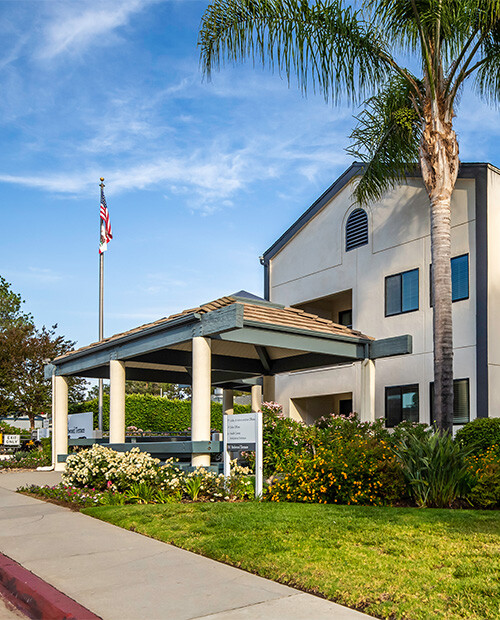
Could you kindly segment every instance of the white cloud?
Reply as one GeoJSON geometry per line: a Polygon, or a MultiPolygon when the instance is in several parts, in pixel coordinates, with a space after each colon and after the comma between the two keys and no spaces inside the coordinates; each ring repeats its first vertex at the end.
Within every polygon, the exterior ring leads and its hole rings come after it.
{"type": "Polygon", "coordinates": [[[132,15],[142,10],[156,0],[122,0],[118,2],[86,3],[75,3],[70,6],[75,10],[69,12],[66,5],[57,4],[58,9],[47,26],[45,32],[45,40],[38,54],[41,59],[51,59],[63,53],[81,51],[93,44],[109,41],[110,33],[128,23],[132,15]],[[61,15],[60,10],[64,6],[65,14],[61,15]]]}
{"type": "MultiPolygon", "coordinates": [[[[59,175],[46,175],[42,176],[34,175],[0,175],[0,182],[39,189],[53,193],[74,194],[84,193],[91,181],[84,178],[81,174],[59,175]]],[[[98,178],[98,174],[94,173],[92,176],[93,179],[98,178]]]]}
{"type": "Polygon", "coordinates": [[[30,266],[26,271],[9,271],[8,273],[9,277],[17,280],[35,282],[38,284],[48,285],[62,280],[62,276],[51,269],[35,267],[30,266]]]}

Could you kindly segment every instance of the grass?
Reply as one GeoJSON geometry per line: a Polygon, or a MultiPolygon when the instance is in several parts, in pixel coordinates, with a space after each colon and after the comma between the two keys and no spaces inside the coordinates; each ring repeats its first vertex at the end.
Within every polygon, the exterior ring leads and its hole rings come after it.
{"type": "Polygon", "coordinates": [[[402,618],[416,620],[436,618],[500,619],[500,516],[499,512],[317,505],[262,503],[207,503],[130,506],[107,506],[84,509],[84,513],[269,578],[322,596],[380,618],[402,618]]]}

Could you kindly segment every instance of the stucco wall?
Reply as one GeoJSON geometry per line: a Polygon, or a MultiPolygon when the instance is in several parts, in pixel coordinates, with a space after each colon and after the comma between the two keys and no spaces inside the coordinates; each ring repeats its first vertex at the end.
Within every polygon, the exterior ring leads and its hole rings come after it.
{"type": "MultiPolygon", "coordinates": [[[[428,198],[421,182],[416,179],[388,193],[380,202],[367,208],[369,219],[369,244],[346,253],[344,234],[346,218],[354,208],[351,197],[352,183],[342,190],[271,260],[270,279],[270,299],[275,302],[292,305],[352,288],[353,327],[371,336],[382,338],[410,333],[413,337],[414,355],[378,360],[376,364],[376,415],[384,416],[385,386],[419,383],[421,421],[429,421],[429,384],[432,379],[432,310],[429,299],[430,231],[428,198]],[[385,318],[385,277],[419,267],[419,310],[385,318]]],[[[471,420],[475,417],[475,198],[475,180],[459,179],[452,200],[452,257],[469,252],[469,299],[455,302],[453,308],[455,360],[455,378],[470,378],[471,420]]],[[[359,363],[346,367],[277,377],[277,399],[287,410],[291,398],[352,391],[354,408],[358,407],[360,380],[359,363]]]]}

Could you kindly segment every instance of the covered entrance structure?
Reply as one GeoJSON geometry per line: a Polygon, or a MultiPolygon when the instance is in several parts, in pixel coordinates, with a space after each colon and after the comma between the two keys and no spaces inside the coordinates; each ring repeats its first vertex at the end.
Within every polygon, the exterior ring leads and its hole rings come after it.
{"type": "Polygon", "coordinates": [[[274,400],[274,375],[285,372],[330,366],[357,361],[362,361],[362,401],[359,413],[362,420],[374,420],[375,368],[374,360],[380,357],[411,353],[412,341],[409,335],[377,341],[361,333],[299,309],[287,307],[249,296],[234,295],[221,298],[206,304],[105,339],[56,358],[45,368],[46,378],[52,378],[52,415],[54,467],[64,470],[64,460],[68,450],[67,428],[68,404],[68,376],[110,379],[110,444],[123,444],[125,440],[125,383],[127,379],[192,385],[191,439],[193,443],[192,466],[210,466],[210,452],[202,449],[210,440],[211,386],[223,387],[223,412],[231,414],[234,388],[252,391],[252,410],[259,410],[262,400],[274,400]]]}

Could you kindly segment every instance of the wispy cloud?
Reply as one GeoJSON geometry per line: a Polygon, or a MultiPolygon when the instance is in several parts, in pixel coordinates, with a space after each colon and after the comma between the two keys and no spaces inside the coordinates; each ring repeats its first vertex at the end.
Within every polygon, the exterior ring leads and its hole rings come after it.
{"type": "Polygon", "coordinates": [[[42,59],[52,59],[61,54],[71,52],[79,52],[96,43],[101,45],[105,42],[109,42],[109,37],[112,32],[128,24],[132,16],[157,0],[120,0],[119,2],[83,3],[73,3],[69,11],[66,5],[57,4],[53,19],[46,25],[44,41],[37,55],[42,59]]]}
{"type": "Polygon", "coordinates": [[[35,282],[39,284],[48,285],[62,280],[62,276],[51,269],[30,266],[26,271],[8,271],[8,277],[21,281],[26,281],[35,282]]]}

